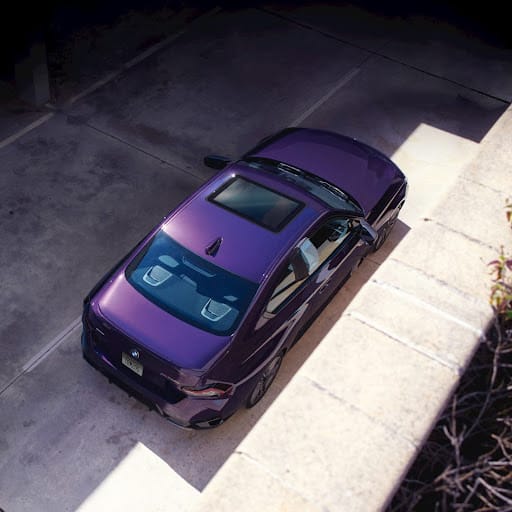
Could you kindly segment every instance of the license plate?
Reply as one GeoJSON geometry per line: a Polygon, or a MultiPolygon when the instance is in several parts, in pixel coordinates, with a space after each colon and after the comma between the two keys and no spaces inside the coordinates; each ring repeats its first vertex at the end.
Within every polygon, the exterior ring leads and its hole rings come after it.
{"type": "Polygon", "coordinates": [[[143,375],[143,365],[137,361],[127,354],[123,352],[122,355],[122,364],[129,368],[130,369],[138,375],[141,376],[143,375]]]}

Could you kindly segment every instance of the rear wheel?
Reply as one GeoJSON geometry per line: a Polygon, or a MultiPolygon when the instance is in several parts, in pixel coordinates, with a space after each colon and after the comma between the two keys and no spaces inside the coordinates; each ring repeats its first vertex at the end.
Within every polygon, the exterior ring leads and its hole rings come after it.
{"type": "Polygon", "coordinates": [[[283,360],[283,352],[272,359],[260,375],[253,389],[250,394],[246,403],[246,407],[250,408],[257,404],[263,397],[269,388],[276,376],[283,360]]]}

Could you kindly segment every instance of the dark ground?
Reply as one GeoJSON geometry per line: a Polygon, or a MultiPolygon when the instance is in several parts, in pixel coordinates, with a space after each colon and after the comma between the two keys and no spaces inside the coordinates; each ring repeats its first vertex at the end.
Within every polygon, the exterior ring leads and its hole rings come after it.
{"type": "MultiPolygon", "coordinates": [[[[14,75],[15,63],[24,56],[33,41],[39,39],[45,40],[49,57],[48,63],[52,101],[56,100],[55,84],[62,72],[60,54],[66,51],[70,41],[78,34],[91,34],[84,36],[94,38],[95,27],[114,26],[129,13],[135,11],[140,13],[140,23],[145,23],[145,17],[161,17],[161,13],[168,16],[186,9],[200,12],[218,5],[228,9],[234,9],[243,6],[261,7],[270,2],[262,0],[245,1],[227,0],[193,0],[105,0],[74,0],[70,1],[55,0],[29,5],[14,2],[2,7],[4,29],[0,31],[0,81],[11,90],[10,95],[16,94],[14,75]]],[[[453,1],[447,2],[422,0],[415,2],[396,0],[382,2],[375,0],[355,0],[351,2],[330,1],[318,2],[318,4],[355,4],[383,16],[404,17],[422,16],[449,23],[475,37],[498,47],[512,47],[512,31],[508,23],[504,22],[502,9],[496,0],[484,4],[453,1]]],[[[156,27],[153,39],[146,42],[149,46],[165,36],[166,27],[163,19],[161,28],[156,27]]],[[[107,44],[101,49],[106,57],[118,55],[124,50],[107,44]]],[[[273,3],[296,5],[311,3],[298,0],[281,0],[273,3]]],[[[126,40],[125,55],[131,55],[130,41],[126,40]]],[[[140,51],[140,45],[132,49],[140,51]]]]}
{"type": "MultiPolygon", "coordinates": [[[[181,0],[119,0],[93,1],[77,0],[69,1],[55,0],[32,5],[13,3],[2,7],[4,24],[15,30],[2,30],[0,57],[3,67],[19,55],[24,45],[39,34],[43,34],[51,40],[56,35],[66,35],[88,24],[112,24],[120,17],[130,11],[137,10],[151,11],[163,8],[180,9],[186,7],[207,9],[217,4],[226,8],[237,8],[243,6],[262,6],[270,2],[261,0],[245,1],[227,0],[197,0],[193,1],[181,0]]],[[[483,3],[427,1],[407,2],[400,0],[382,2],[375,0],[355,0],[351,2],[330,1],[318,2],[320,4],[355,4],[385,16],[425,16],[449,22],[480,38],[483,38],[498,45],[512,45],[512,31],[509,24],[504,21],[504,13],[497,0],[483,3]]],[[[297,0],[282,0],[275,3],[299,5],[304,2],[297,0]]]]}

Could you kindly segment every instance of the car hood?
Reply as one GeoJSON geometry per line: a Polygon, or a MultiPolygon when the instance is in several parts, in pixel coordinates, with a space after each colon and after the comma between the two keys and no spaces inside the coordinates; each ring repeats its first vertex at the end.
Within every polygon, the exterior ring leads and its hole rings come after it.
{"type": "Polygon", "coordinates": [[[403,174],[391,160],[376,150],[354,139],[327,131],[298,128],[287,130],[283,136],[270,139],[267,144],[263,144],[245,156],[262,157],[288,164],[306,171],[311,172],[335,185],[352,196],[360,204],[365,214],[369,213],[388,188],[393,184],[403,180],[403,174]]]}
{"type": "Polygon", "coordinates": [[[227,336],[217,336],[193,326],[173,316],[152,303],[131,286],[127,281],[123,273],[119,273],[114,280],[97,295],[97,303],[101,313],[105,318],[126,335],[158,356],[178,367],[190,369],[205,369],[229,344],[231,337],[227,336]]]}

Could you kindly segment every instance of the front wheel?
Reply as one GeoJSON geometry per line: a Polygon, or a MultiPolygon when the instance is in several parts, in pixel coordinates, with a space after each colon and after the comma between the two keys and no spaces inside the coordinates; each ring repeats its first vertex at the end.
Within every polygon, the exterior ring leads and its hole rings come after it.
{"type": "Polygon", "coordinates": [[[246,407],[250,408],[256,405],[263,397],[269,388],[276,376],[283,360],[283,354],[281,353],[273,358],[260,375],[253,389],[250,394],[246,403],[246,407]]]}
{"type": "Polygon", "coordinates": [[[374,245],[373,252],[376,252],[384,243],[388,237],[398,217],[398,211],[379,231],[377,240],[374,245]]]}

